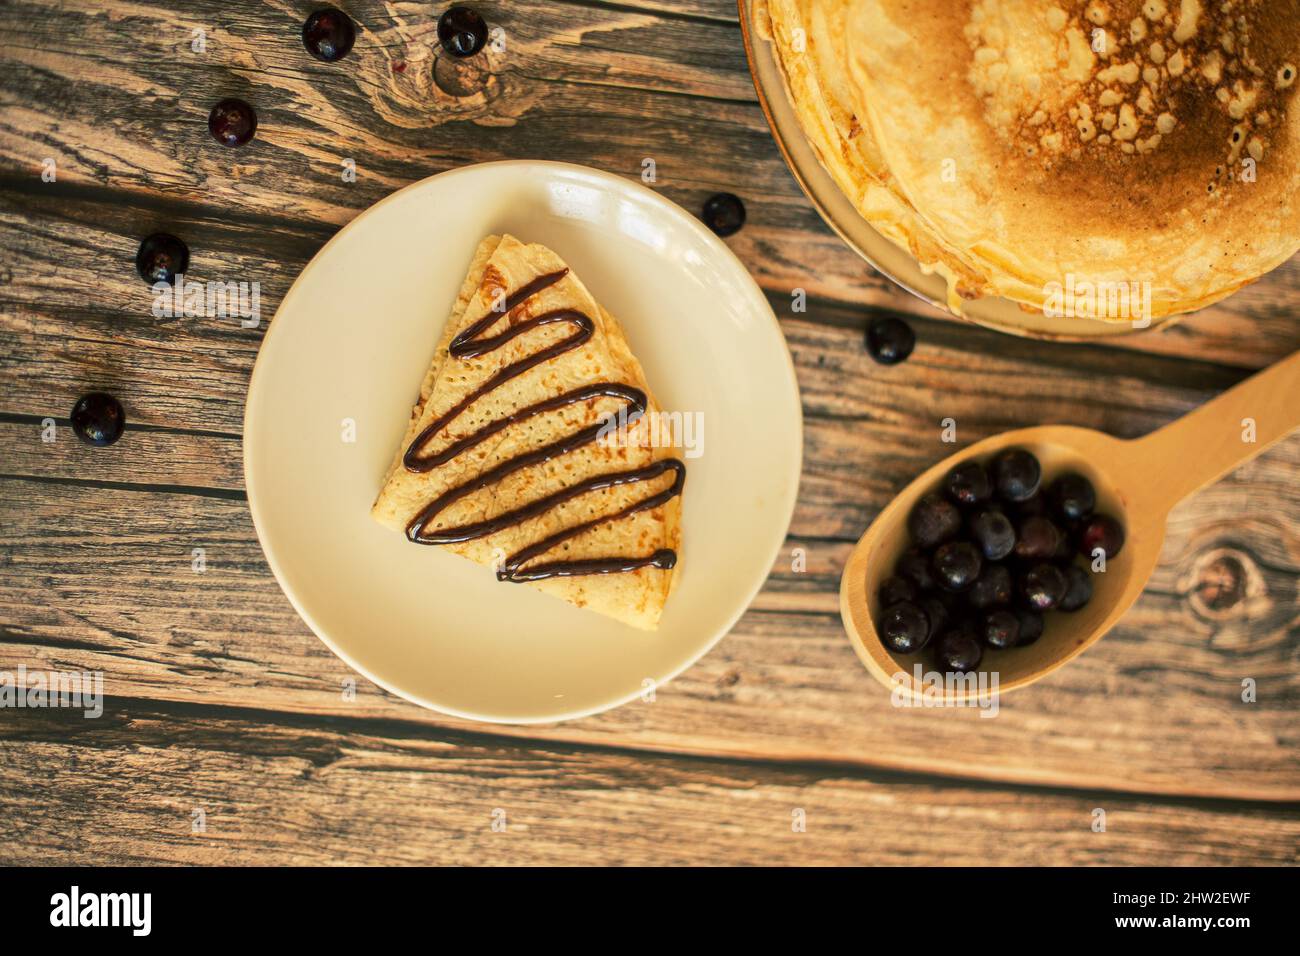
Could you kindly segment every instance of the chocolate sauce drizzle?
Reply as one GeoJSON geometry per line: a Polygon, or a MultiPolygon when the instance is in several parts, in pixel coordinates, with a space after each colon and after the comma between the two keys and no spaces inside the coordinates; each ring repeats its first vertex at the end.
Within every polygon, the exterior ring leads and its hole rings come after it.
{"type": "MultiPolygon", "coordinates": [[[[686,466],[677,458],[661,459],[641,468],[594,476],[535,501],[489,519],[455,527],[425,530],[431,521],[451,504],[522,469],[551,460],[596,440],[609,417],[560,439],[507,460],[444,493],[428,504],[410,521],[405,532],[411,542],[434,545],[457,543],[484,537],[540,515],[557,506],[589,492],[651,480],[673,471],[675,477],[670,487],[608,515],[601,516],[557,532],[509,556],[497,571],[499,581],[526,582],[555,577],[631,572],[646,566],[668,570],[676,565],[676,551],[662,548],[645,557],[616,557],[544,562],[525,569],[523,565],[563,542],[598,525],[652,509],[682,493],[686,466]]],[[[405,469],[420,474],[443,465],[514,424],[563,407],[596,398],[615,398],[624,401],[629,424],[646,412],[647,396],[639,389],[620,383],[592,383],[519,409],[489,423],[439,451],[427,454],[421,450],[480,398],[537,365],[581,346],[593,336],[594,322],[580,311],[565,309],[549,311],[524,320],[495,335],[484,335],[492,326],[536,294],[559,281],[569,272],[567,268],[535,278],[506,298],[502,309],[493,310],[456,336],[449,345],[449,357],[462,360],[488,354],[533,329],[564,322],[575,330],[563,339],[506,366],[423,429],[402,456],[405,469]]]]}

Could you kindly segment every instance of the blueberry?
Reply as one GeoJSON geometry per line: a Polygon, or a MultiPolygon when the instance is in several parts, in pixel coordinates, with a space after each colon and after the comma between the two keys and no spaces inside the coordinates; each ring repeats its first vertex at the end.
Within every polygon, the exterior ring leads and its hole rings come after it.
{"type": "Polygon", "coordinates": [[[209,117],[209,129],[213,137],[222,144],[228,147],[240,146],[251,140],[257,128],[257,117],[252,107],[245,101],[235,98],[226,98],[213,107],[209,117]]]}
{"type": "Polygon", "coordinates": [[[982,561],[979,550],[968,541],[953,541],[941,545],[935,552],[932,562],[933,569],[940,586],[951,591],[964,591],[972,586],[982,570],[982,561]]]}
{"type": "Polygon", "coordinates": [[[909,581],[920,591],[928,591],[936,588],[937,584],[930,567],[929,559],[917,548],[910,548],[899,560],[895,570],[897,575],[909,581]]]}
{"type": "Polygon", "coordinates": [[[958,465],[951,469],[945,479],[945,487],[950,497],[960,505],[966,507],[982,504],[990,500],[993,492],[992,481],[986,468],[978,462],[969,461],[958,465]]]}
{"type": "Polygon", "coordinates": [[[451,7],[440,16],[437,26],[437,34],[442,47],[450,54],[463,58],[472,56],[480,51],[488,39],[488,28],[485,20],[476,10],[467,6],[457,5],[451,7]]]}
{"type": "Polygon", "coordinates": [[[1091,482],[1085,477],[1077,473],[1071,472],[1059,476],[1048,488],[1048,496],[1057,515],[1064,520],[1076,521],[1091,517],[1096,504],[1095,490],[1091,482]]]}
{"type": "Polygon", "coordinates": [[[940,671],[961,673],[972,671],[978,666],[982,656],[982,650],[977,640],[966,630],[955,629],[945,632],[937,641],[935,653],[936,664],[940,671]]]}
{"type": "Polygon", "coordinates": [[[1057,609],[1068,612],[1073,612],[1085,606],[1092,597],[1092,585],[1090,573],[1080,566],[1073,564],[1065,569],[1067,584],[1065,593],[1058,603],[1057,609]]]}
{"type": "Polygon", "coordinates": [[[1080,526],[1077,539],[1080,553],[1092,560],[1094,550],[1101,548],[1107,561],[1119,554],[1125,541],[1124,529],[1115,519],[1107,515],[1094,515],[1080,526]]]}
{"type": "Polygon", "coordinates": [[[1018,617],[1009,610],[995,610],[988,614],[984,620],[981,636],[985,644],[994,649],[1007,649],[1017,645],[1020,637],[1020,623],[1018,617]]]}
{"type": "Polygon", "coordinates": [[[896,316],[880,316],[872,319],[868,326],[866,334],[866,342],[869,353],[876,362],[885,365],[893,365],[903,362],[911,355],[915,345],[915,333],[908,323],[896,316]]]}
{"type": "Polygon", "coordinates": [[[1017,527],[1014,552],[1017,557],[1029,559],[1048,559],[1054,556],[1060,544],[1062,536],[1056,525],[1043,515],[1032,515],[1021,520],[1017,527]]]}
{"type": "Polygon", "coordinates": [[[352,20],[344,13],[336,8],[328,7],[312,12],[305,22],[302,31],[302,40],[305,47],[314,57],[326,62],[333,62],[339,60],[348,54],[352,48],[355,38],[355,27],[352,20]]]}
{"type": "Polygon", "coordinates": [[[713,195],[705,201],[702,211],[702,220],[716,234],[721,237],[728,237],[739,231],[746,221],[746,211],[742,200],[734,194],[725,192],[713,195]]]}
{"type": "Polygon", "coordinates": [[[1033,643],[1041,637],[1044,629],[1044,619],[1042,613],[1026,608],[1017,608],[1015,612],[1019,625],[1018,646],[1025,646],[1033,643]]]}
{"type": "Polygon", "coordinates": [[[916,597],[916,590],[910,582],[898,576],[892,576],[885,579],[881,584],[878,593],[880,606],[886,607],[904,601],[914,601],[916,597]]]}
{"type": "Polygon", "coordinates": [[[1001,453],[994,459],[993,470],[998,494],[1005,500],[1011,502],[1023,502],[1031,498],[1038,489],[1041,479],[1041,468],[1037,458],[1028,452],[1021,449],[1011,449],[1001,453]]]}
{"type": "Polygon", "coordinates": [[[123,407],[118,400],[111,395],[101,392],[91,392],[79,398],[73,408],[70,416],[73,430],[84,442],[96,446],[106,446],[115,443],[122,435],[126,421],[123,407]]]}
{"type": "Polygon", "coordinates": [[[968,600],[972,607],[980,609],[1009,604],[1012,598],[1012,581],[1010,571],[1002,564],[986,564],[967,595],[968,600]]]}
{"type": "Polygon", "coordinates": [[[1077,530],[1077,523],[1073,527],[1068,525],[1060,531],[1057,547],[1051,556],[1052,560],[1064,566],[1072,562],[1076,554],[1075,541],[1077,530]]]}
{"type": "Polygon", "coordinates": [[[946,629],[951,617],[947,608],[939,597],[931,595],[921,599],[919,605],[926,615],[930,625],[927,639],[932,639],[946,629]]]}
{"type": "Polygon", "coordinates": [[[923,609],[910,602],[900,602],[889,606],[883,613],[879,622],[879,633],[883,642],[888,649],[896,653],[907,654],[915,653],[923,648],[929,640],[930,632],[930,623],[923,609]]]}
{"type": "Polygon", "coordinates": [[[927,550],[957,535],[961,528],[961,516],[956,506],[939,494],[931,493],[923,496],[914,507],[908,518],[908,527],[914,541],[920,548],[927,550]]]}
{"type": "Polygon", "coordinates": [[[987,560],[994,561],[1000,560],[1011,554],[1016,544],[1016,534],[1010,519],[1000,511],[993,509],[986,509],[977,513],[970,523],[970,532],[987,560]]]}
{"type": "Polygon", "coordinates": [[[1044,611],[1056,607],[1065,594],[1067,587],[1067,580],[1063,572],[1056,566],[1045,562],[1040,562],[1029,567],[1022,577],[1021,582],[1022,593],[1033,610],[1044,611]]]}
{"type": "Polygon", "coordinates": [[[147,236],[141,243],[137,252],[136,265],[138,274],[151,286],[160,282],[172,284],[177,274],[183,274],[189,267],[189,250],[184,242],[171,234],[158,232],[147,236]]]}

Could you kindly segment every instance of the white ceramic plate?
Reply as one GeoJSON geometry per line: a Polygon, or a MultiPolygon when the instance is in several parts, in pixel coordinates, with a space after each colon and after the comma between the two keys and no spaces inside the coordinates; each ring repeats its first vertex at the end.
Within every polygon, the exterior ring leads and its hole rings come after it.
{"type": "Polygon", "coordinates": [[[720,240],[684,210],[639,184],[591,169],[558,163],[504,162],[461,168],[415,183],[374,206],[348,225],[317,254],[287,294],[267,333],[251,380],[244,429],[245,478],[252,515],[270,566],[295,608],[327,646],[373,682],[421,705],[454,715],[498,722],[544,722],[587,715],[628,702],[677,675],[706,653],[735,623],[766,579],[787,531],[797,491],[802,451],[801,409],[791,358],[772,311],[749,273],[720,240]],[[520,585],[498,583],[491,570],[431,547],[416,546],[368,516],[473,251],[482,236],[503,232],[553,247],[621,323],[665,411],[700,412],[704,425],[703,455],[688,459],[678,577],[657,633],[641,632],[520,585]],[[355,442],[343,441],[347,419],[355,423],[355,442]]]}

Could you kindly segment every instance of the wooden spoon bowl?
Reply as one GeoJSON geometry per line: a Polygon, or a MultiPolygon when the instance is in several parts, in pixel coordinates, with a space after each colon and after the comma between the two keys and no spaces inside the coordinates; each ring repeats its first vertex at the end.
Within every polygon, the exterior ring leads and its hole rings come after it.
{"type": "MultiPolygon", "coordinates": [[[[999,651],[986,649],[980,667],[988,689],[995,674],[1000,693],[1024,687],[1069,662],[1102,637],[1132,605],[1145,586],[1160,556],[1168,513],[1179,501],[1255,456],[1300,425],[1300,353],[1296,353],[1179,420],[1143,438],[1125,441],[1091,429],[1056,425],[1027,428],[992,436],[934,465],[905,488],[878,516],[850,554],[841,582],[841,612],[850,640],[867,670],[885,686],[919,698],[925,690],[914,679],[917,664],[923,673],[934,671],[927,648],[918,654],[900,655],[886,649],[874,626],[881,613],[877,591],[910,543],[906,520],[916,502],[926,493],[937,490],[953,465],[972,459],[987,462],[1003,449],[1023,448],[1040,458],[1044,486],[1063,471],[1075,470],[1092,480],[1097,492],[1097,510],[1122,522],[1127,536],[1121,552],[1107,563],[1105,571],[1092,574],[1093,595],[1086,607],[1071,613],[1056,611],[1046,614],[1043,637],[1029,646],[999,651]]],[[[947,699],[954,703],[969,703],[979,692],[975,682],[950,689],[947,699]]]]}

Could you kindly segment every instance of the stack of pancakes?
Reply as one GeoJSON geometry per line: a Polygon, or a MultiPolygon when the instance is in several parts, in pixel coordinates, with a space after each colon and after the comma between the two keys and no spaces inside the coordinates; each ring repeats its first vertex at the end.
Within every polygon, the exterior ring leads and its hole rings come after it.
{"type": "Polygon", "coordinates": [[[800,124],[827,170],[871,225],[948,281],[950,305],[959,312],[962,300],[991,295],[1009,298],[1026,310],[1135,322],[1194,310],[1222,298],[1288,259],[1300,246],[1300,78],[1300,0],[760,0],[755,11],[760,32],[770,37],[800,124]]]}

